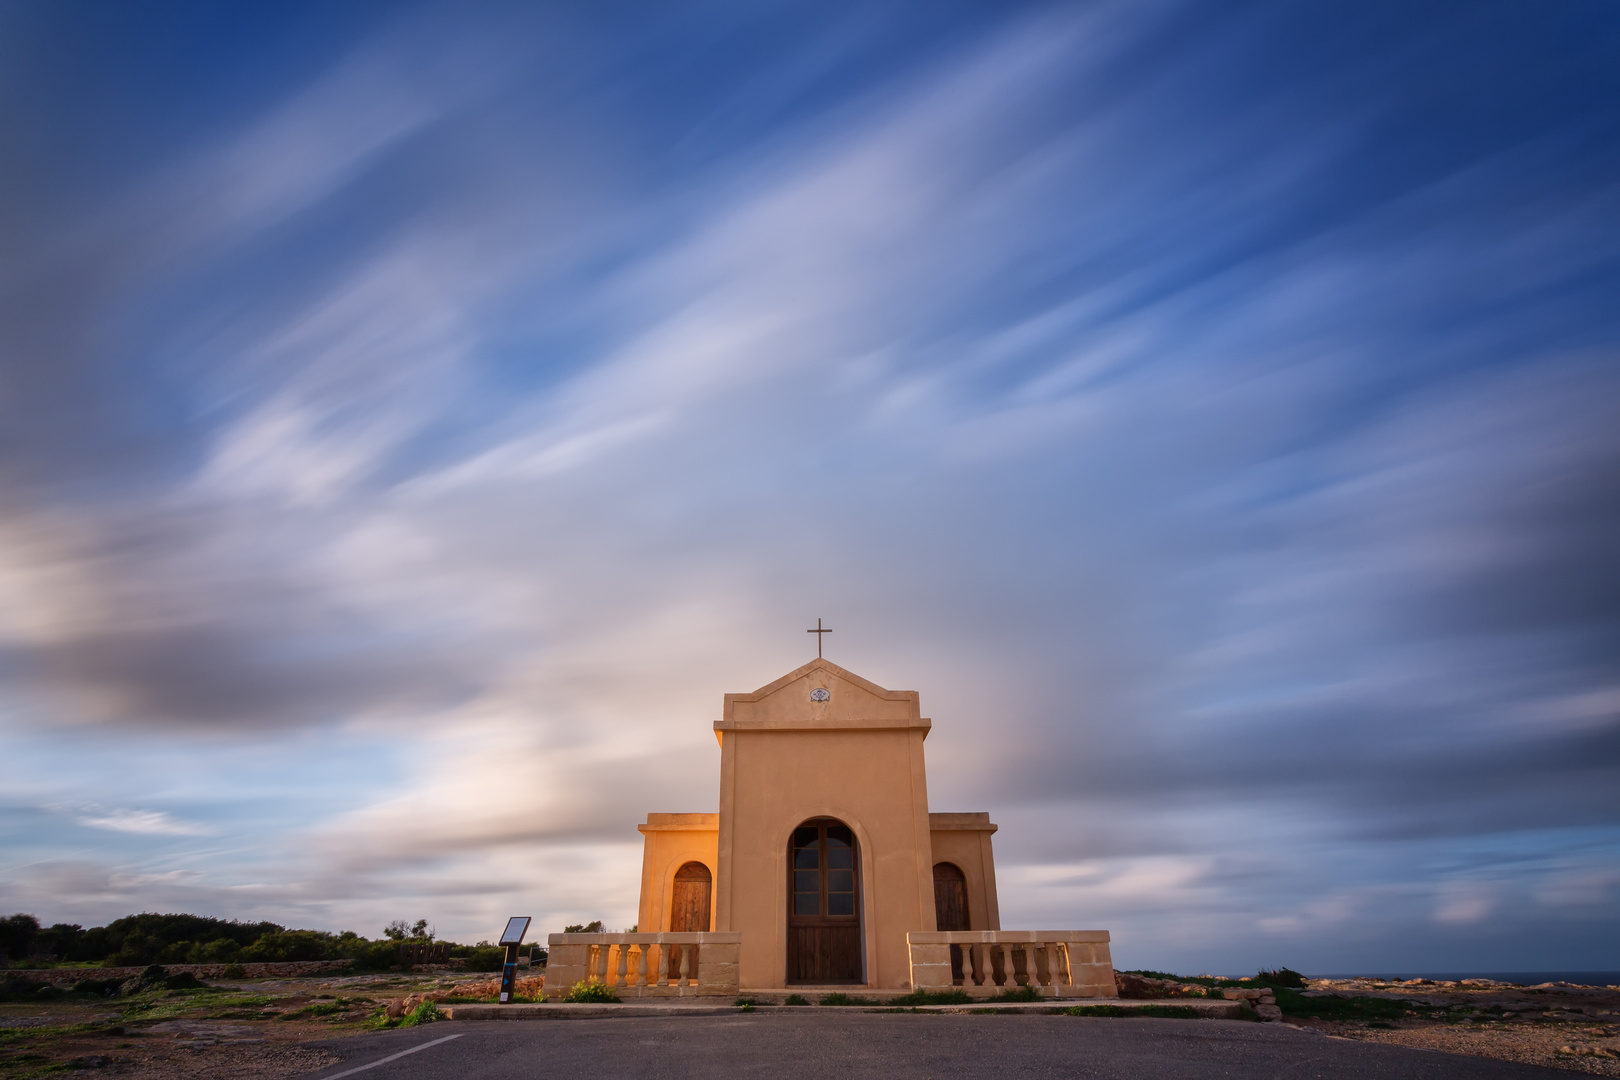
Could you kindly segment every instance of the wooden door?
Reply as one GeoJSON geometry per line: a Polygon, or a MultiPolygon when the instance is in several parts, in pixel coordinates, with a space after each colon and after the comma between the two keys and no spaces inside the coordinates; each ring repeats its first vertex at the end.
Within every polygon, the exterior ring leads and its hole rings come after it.
{"type": "MultiPolygon", "coordinates": [[[[707,867],[697,862],[687,862],[679,868],[673,881],[670,926],[671,932],[708,932],[710,928],[711,875],[707,867]]],[[[670,978],[678,979],[682,953],[684,953],[690,979],[694,981],[698,978],[699,947],[694,945],[659,947],[671,949],[670,978]]]]}
{"type": "Polygon", "coordinates": [[[790,842],[787,979],[792,983],[860,983],[863,978],[858,846],[850,829],[834,820],[808,822],[795,830],[790,842]]]}
{"type": "Polygon", "coordinates": [[[711,877],[707,867],[697,862],[687,862],[677,872],[673,881],[670,927],[671,932],[708,932],[710,928],[711,877]]]}
{"type": "MultiPolygon", "coordinates": [[[[967,900],[965,875],[959,867],[946,861],[934,865],[934,877],[936,924],[938,931],[965,931],[971,929],[967,900]]],[[[953,944],[950,950],[953,981],[959,984],[963,981],[963,965],[961,947],[953,944]]]]}

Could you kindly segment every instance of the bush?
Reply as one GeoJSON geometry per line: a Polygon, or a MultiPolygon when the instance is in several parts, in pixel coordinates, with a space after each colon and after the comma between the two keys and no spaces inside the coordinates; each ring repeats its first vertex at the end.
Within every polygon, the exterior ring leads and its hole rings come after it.
{"type": "Polygon", "coordinates": [[[848,995],[841,992],[834,992],[823,997],[819,1003],[823,1006],[861,1006],[877,1004],[873,1000],[863,997],[848,995]]]}
{"type": "Polygon", "coordinates": [[[788,1006],[807,1006],[811,1003],[800,994],[790,994],[783,1003],[788,1006]]]}
{"type": "Polygon", "coordinates": [[[564,1001],[572,1003],[619,1003],[620,999],[613,990],[600,980],[591,979],[574,983],[564,1001]]]}
{"type": "Polygon", "coordinates": [[[19,913],[0,919],[0,959],[14,964],[22,962],[29,954],[30,949],[40,931],[38,920],[32,915],[19,913]]]}
{"type": "Polygon", "coordinates": [[[970,1003],[974,1000],[961,989],[952,989],[948,991],[916,991],[898,998],[892,999],[889,1004],[900,1006],[949,1005],[970,1003]]]}
{"type": "Polygon", "coordinates": [[[101,980],[87,979],[81,979],[72,984],[71,991],[77,994],[83,994],[101,997],[113,997],[117,995],[122,984],[122,980],[116,979],[105,979],[101,980]]]}
{"type": "Polygon", "coordinates": [[[1033,986],[1024,985],[1015,987],[1009,987],[999,994],[988,1000],[1000,1002],[1033,1002],[1042,1000],[1038,992],[1033,986]]]}
{"type": "Polygon", "coordinates": [[[471,950],[464,963],[464,970],[476,972],[492,972],[501,971],[504,965],[505,951],[502,947],[482,943],[471,950]]]}
{"type": "Polygon", "coordinates": [[[1274,970],[1262,970],[1254,977],[1253,982],[1275,988],[1305,989],[1307,984],[1302,974],[1286,967],[1274,970]]]}
{"type": "Polygon", "coordinates": [[[1166,1018],[1197,1019],[1200,1015],[1198,1011],[1188,1006],[1152,1005],[1137,1007],[1126,1007],[1115,1005],[1095,1005],[1091,1006],[1075,1006],[1065,1010],[1067,1015],[1089,1017],[1118,1017],[1145,1016],[1166,1018]]]}
{"type": "Polygon", "coordinates": [[[245,969],[242,965],[235,963],[227,964],[223,971],[222,977],[229,979],[242,979],[246,977],[245,969]]]}
{"type": "Polygon", "coordinates": [[[330,958],[332,953],[332,935],[316,931],[296,930],[265,933],[241,952],[241,959],[249,961],[274,962],[301,961],[316,961],[330,958]]]}
{"type": "Polygon", "coordinates": [[[404,1027],[415,1026],[436,1021],[443,1018],[433,1001],[424,1001],[399,1021],[399,1026],[404,1027]]]}
{"type": "Polygon", "coordinates": [[[600,933],[604,932],[604,924],[602,920],[598,919],[586,924],[571,925],[565,926],[563,933],[600,933]]]}
{"type": "Polygon", "coordinates": [[[14,974],[0,975],[0,1000],[16,1000],[30,998],[34,996],[44,983],[22,976],[14,974]]]}

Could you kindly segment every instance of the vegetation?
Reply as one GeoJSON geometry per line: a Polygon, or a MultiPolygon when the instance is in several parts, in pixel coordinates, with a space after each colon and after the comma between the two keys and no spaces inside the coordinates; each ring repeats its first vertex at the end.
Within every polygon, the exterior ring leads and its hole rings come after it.
{"type": "Polygon", "coordinates": [[[1297,991],[1279,987],[1275,991],[1277,1003],[1285,1015],[1325,1020],[1350,1021],[1374,1021],[1387,1022],[1418,1016],[1425,1016],[1435,1012],[1435,1007],[1414,1001],[1365,996],[1322,995],[1308,997],[1297,991]]]}
{"type": "Polygon", "coordinates": [[[590,979],[574,983],[564,1001],[572,1003],[617,1003],[621,1001],[614,991],[600,980],[590,979]]]}
{"type": "Polygon", "coordinates": [[[820,1001],[821,1006],[863,1006],[877,1004],[873,999],[857,996],[847,995],[841,992],[833,992],[823,997],[820,1001]]]}
{"type": "Polygon", "coordinates": [[[999,994],[987,1000],[998,1002],[1034,1002],[1042,1000],[1035,987],[1028,985],[1009,987],[999,994]]]}
{"type": "Polygon", "coordinates": [[[918,991],[893,999],[888,1003],[899,1006],[951,1005],[972,1003],[973,999],[962,990],[952,989],[947,991],[918,991]]]}
{"type": "Polygon", "coordinates": [[[404,1027],[416,1026],[436,1021],[443,1018],[433,1001],[424,1001],[399,1021],[399,1026],[404,1027]]]}
{"type": "Polygon", "coordinates": [[[811,1003],[800,994],[795,993],[790,995],[785,999],[784,1004],[788,1006],[807,1006],[811,1003]]]}
{"type": "Polygon", "coordinates": [[[1115,1005],[1084,1005],[1067,1008],[1066,1015],[1090,1017],[1121,1017],[1142,1016],[1187,1019],[1197,1019],[1200,1015],[1197,1010],[1189,1006],[1153,1005],[1130,1007],[1115,1005]]]}
{"type": "MultiPolygon", "coordinates": [[[[35,969],[69,966],[138,967],[180,964],[226,964],[226,978],[243,978],[243,964],[263,962],[350,960],[357,969],[386,970],[399,968],[401,945],[434,943],[437,935],[426,919],[392,921],[377,939],[367,939],[350,930],[339,933],[286,927],[269,921],[244,922],[187,914],[142,913],[115,920],[102,927],[85,928],[77,924],[60,923],[42,928],[35,916],[21,913],[0,919],[0,967],[35,969]]],[[[505,956],[500,948],[485,941],[472,946],[447,943],[449,957],[465,959],[468,971],[498,971],[505,956]]],[[[600,920],[587,927],[569,927],[572,931],[600,929],[600,920]]]]}

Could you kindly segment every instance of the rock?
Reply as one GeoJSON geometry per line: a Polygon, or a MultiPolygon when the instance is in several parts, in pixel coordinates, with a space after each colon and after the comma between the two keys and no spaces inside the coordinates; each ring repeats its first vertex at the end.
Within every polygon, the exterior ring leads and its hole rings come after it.
{"type": "Polygon", "coordinates": [[[1282,1011],[1279,1006],[1272,1004],[1260,1004],[1255,1006],[1255,1010],[1259,1017],[1263,1021],[1276,1021],[1282,1018],[1282,1011]]]}

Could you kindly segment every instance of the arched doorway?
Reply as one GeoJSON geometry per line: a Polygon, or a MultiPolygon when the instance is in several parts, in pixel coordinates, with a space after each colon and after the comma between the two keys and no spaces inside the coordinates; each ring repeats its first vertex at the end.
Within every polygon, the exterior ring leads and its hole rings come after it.
{"type": "Polygon", "coordinates": [[[835,819],[811,819],[795,829],[790,840],[787,961],[787,982],[816,984],[863,981],[859,846],[850,828],[835,819]]]}
{"type": "Polygon", "coordinates": [[[685,863],[677,871],[673,882],[670,927],[671,932],[707,932],[710,928],[711,894],[712,878],[709,869],[703,864],[695,861],[685,863]]]}
{"type": "MultiPolygon", "coordinates": [[[[702,863],[691,861],[682,865],[677,871],[672,885],[670,927],[670,932],[708,932],[710,928],[712,878],[709,869],[702,863]]],[[[684,946],[692,979],[697,977],[698,945],[684,946]]]]}
{"type": "MultiPolygon", "coordinates": [[[[933,867],[937,931],[965,931],[971,929],[967,898],[965,875],[960,868],[950,862],[939,862],[933,867]]],[[[950,950],[953,981],[959,984],[963,979],[963,959],[960,945],[951,945],[950,950]]]]}

